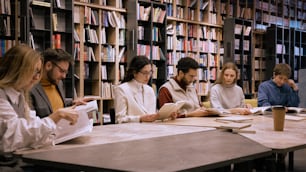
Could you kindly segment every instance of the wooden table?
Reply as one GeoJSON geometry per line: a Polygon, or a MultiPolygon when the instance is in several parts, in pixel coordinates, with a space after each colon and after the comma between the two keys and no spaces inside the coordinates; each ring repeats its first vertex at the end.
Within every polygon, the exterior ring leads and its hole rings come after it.
{"type": "Polygon", "coordinates": [[[237,163],[271,155],[271,150],[240,135],[214,130],[208,131],[198,131],[181,134],[168,135],[150,138],[146,138],[135,140],[104,144],[94,145],[56,150],[51,150],[33,153],[28,153],[23,156],[24,161],[30,163],[48,167],[58,167],[64,169],[69,169],[81,171],[117,170],[132,171],[176,171],[187,170],[200,171],[207,170],[229,165],[233,163],[237,163]]]}
{"type": "Polygon", "coordinates": [[[215,128],[205,127],[198,127],[167,125],[163,125],[151,123],[127,123],[123,124],[109,125],[95,126],[92,132],[85,135],[69,141],[53,146],[36,149],[17,151],[16,154],[25,154],[29,153],[46,151],[51,150],[64,149],[78,147],[111,143],[126,141],[135,140],[165,136],[182,134],[202,131],[206,131],[215,130],[215,128]]]}
{"type": "MultiPolygon", "coordinates": [[[[259,116],[257,115],[249,116],[253,119],[251,123],[251,127],[246,128],[242,130],[255,131],[257,133],[245,133],[241,132],[239,134],[249,139],[261,144],[267,148],[271,148],[274,153],[285,153],[289,152],[289,169],[293,170],[294,162],[293,158],[295,150],[304,149],[306,146],[306,120],[296,121],[289,120],[285,120],[285,124],[284,131],[274,131],[273,126],[273,119],[271,115],[259,116]]],[[[192,126],[199,126],[214,127],[218,128],[223,124],[215,121],[217,117],[202,117],[200,118],[184,118],[176,120],[162,123],[165,124],[173,125],[192,126]]]]}
{"type": "Polygon", "coordinates": [[[239,133],[242,135],[267,147],[272,149],[276,153],[285,153],[289,152],[289,170],[293,170],[294,162],[293,158],[294,154],[293,152],[297,150],[306,148],[306,120],[298,121],[285,120],[284,131],[274,131],[273,126],[273,119],[271,115],[266,116],[255,116],[253,119],[252,126],[248,129],[255,130],[257,134],[239,133]]]}

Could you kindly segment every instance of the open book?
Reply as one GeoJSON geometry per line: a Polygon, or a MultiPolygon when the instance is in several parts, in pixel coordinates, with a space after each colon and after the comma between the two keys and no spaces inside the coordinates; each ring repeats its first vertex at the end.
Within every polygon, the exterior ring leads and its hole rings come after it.
{"type": "Polygon", "coordinates": [[[184,101],[179,101],[175,103],[166,103],[160,108],[159,113],[158,111],[160,118],[158,119],[163,120],[169,118],[170,116],[173,112],[177,112],[185,103],[184,101]]]}
{"type": "Polygon", "coordinates": [[[296,107],[287,107],[287,113],[296,113],[301,114],[299,113],[306,114],[306,108],[296,107]]]}
{"type": "Polygon", "coordinates": [[[76,124],[72,125],[71,126],[69,121],[63,119],[58,122],[57,127],[55,132],[56,136],[55,141],[54,139],[54,144],[58,144],[69,140],[80,136],[92,131],[93,127],[93,120],[89,118],[87,113],[98,109],[96,100],[92,101],[86,103],[88,104],[78,106],[75,108],[79,115],[79,117],[76,124]]]}
{"type": "Polygon", "coordinates": [[[252,112],[252,114],[263,115],[268,111],[271,110],[271,106],[265,106],[261,107],[255,107],[249,110],[252,112]]]}

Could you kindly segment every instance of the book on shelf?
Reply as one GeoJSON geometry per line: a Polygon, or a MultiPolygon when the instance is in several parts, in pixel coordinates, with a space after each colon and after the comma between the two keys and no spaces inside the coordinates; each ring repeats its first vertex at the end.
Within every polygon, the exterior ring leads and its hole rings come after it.
{"type": "Polygon", "coordinates": [[[46,2],[37,0],[32,0],[31,4],[32,2],[32,5],[34,5],[46,7],[51,7],[51,3],[50,2],[46,2]]]}
{"type": "Polygon", "coordinates": [[[57,31],[58,29],[58,24],[57,13],[53,13],[52,16],[52,21],[53,31],[57,31]]]}
{"type": "Polygon", "coordinates": [[[197,0],[193,0],[188,2],[191,4],[187,5],[191,8],[195,7],[195,6],[197,2],[197,0]]]}
{"type": "Polygon", "coordinates": [[[125,51],[126,48],[124,47],[123,46],[120,50],[118,57],[118,61],[121,62],[122,57],[123,58],[125,51]]]}
{"type": "Polygon", "coordinates": [[[66,120],[61,120],[57,123],[57,127],[55,133],[55,137],[54,144],[58,144],[75,138],[85,134],[92,131],[93,127],[93,123],[92,119],[89,118],[88,113],[99,110],[98,109],[97,102],[98,101],[95,100],[88,102],[84,105],[80,105],[75,108],[75,109],[78,113],[79,117],[76,124],[70,126],[70,122],[66,120]]]}
{"type": "Polygon", "coordinates": [[[182,108],[185,103],[185,101],[179,101],[175,103],[165,103],[160,109],[158,113],[159,113],[159,118],[160,120],[164,120],[170,117],[172,113],[177,112],[178,112],[179,109],[182,108]]]}
{"type": "Polygon", "coordinates": [[[234,33],[239,35],[243,32],[242,31],[243,26],[240,24],[235,24],[235,28],[234,33]]]}
{"type": "Polygon", "coordinates": [[[59,8],[63,8],[61,4],[61,0],[56,0],[53,2],[55,2],[54,6],[55,4],[55,7],[59,8]]]}
{"type": "Polygon", "coordinates": [[[32,8],[29,8],[30,24],[30,27],[35,29],[36,27],[35,21],[33,13],[32,8]]]}
{"type": "Polygon", "coordinates": [[[53,42],[53,46],[51,47],[56,48],[58,49],[61,48],[61,34],[54,34],[52,36],[53,42]]]}
{"type": "Polygon", "coordinates": [[[139,6],[137,11],[138,13],[137,19],[139,20],[148,21],[148,20],[150,16],[151,10],[151,6],[145,7],[138,4],[139,6]]]}
{"type": "Polygon", "coordinates": [[[244,36],[250,36],[251,30],[251,26],[243,26],[245,27],[244,32],[244,36]]]}
{"type": "Polygon", "coordinates": [[[209,1],[205,0],[201,0],[200,3],[200,8],[201,10],[205,10],[208,5],[209,1]]]}

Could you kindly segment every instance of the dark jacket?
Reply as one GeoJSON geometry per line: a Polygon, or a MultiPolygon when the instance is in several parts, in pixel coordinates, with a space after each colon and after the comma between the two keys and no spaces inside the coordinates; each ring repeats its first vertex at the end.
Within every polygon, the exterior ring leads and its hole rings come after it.
{"type": "MultiPolygon", "coordinates": [[[[42,118],[47,116],[53,113],[51,104],[43,88],[40,83],[39,83],[34,86],[33,87],[30,92],[31,104],[31,109],[36,111],[37,116],[41,117],[42,118]]],[[[65,108],[67,106],[73,105],[72,104],[72,99],[69,99],[65,98],[65,94],[63,84],[61,81],[57,86],[57,90],[58,90],[64,103],[65,108]]]]}

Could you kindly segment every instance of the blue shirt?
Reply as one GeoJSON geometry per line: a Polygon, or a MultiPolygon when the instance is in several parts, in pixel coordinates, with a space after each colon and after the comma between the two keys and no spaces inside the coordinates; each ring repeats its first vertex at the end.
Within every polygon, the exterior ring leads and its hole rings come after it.
{"type": "Polygon", "coordinates": [[[284,84],[283,86],[279,87],[274,83],[272,79],[262,83],[259,85],[258,94],[258,107],[265,106],[282,105],[288,107],[298,107],[300,101],[298,96],[298,92],[293,90],[288,84],[284,84]]]}

